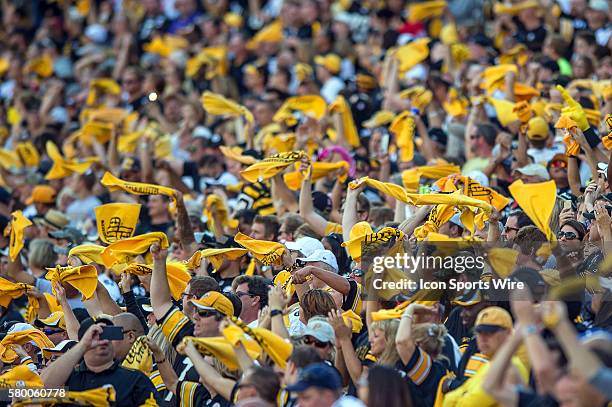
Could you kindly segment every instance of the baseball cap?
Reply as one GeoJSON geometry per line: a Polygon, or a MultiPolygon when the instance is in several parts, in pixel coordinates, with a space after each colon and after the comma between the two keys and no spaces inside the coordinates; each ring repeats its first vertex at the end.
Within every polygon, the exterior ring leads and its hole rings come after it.
{"type": "Polygon", "coordinates": [[[78,342],[73,340],[65,339],[67,340],[63,340],[53,347],[47,348],[42,348],[43,352],[52,353],[64,353],[66,352],[77,344],[78,342]]]}
{"type": "Polygon", "coordinates": [[[322,262],[328,265],[333,268],[338,273],[338,267],[337,260],[335,256],[331,251],[323,249],[324,250],[318,249],[313,252],[310,256],[298,259],[307,262],[322,262]]]}
{"type": "Polygon", "coordinates": [[[510,313],[501,307],[492,306],[481,310],[476,319],[474,330],[478,333],[493,333],[503,329],[512,329],[513,325],[512,319],[510,313]]]}
{"type": "Polygon", "coordinates": [[[298,381],[292,385],[287,386],[286,390],[292,392],[302,392],[311,387],[316,387],[335,391],[341,389],[342,385],[340,378],[336,370],[327,364],[325,363],[314,363],[302,369],[298,377],[298,381]]]}
{"type": "Polygon", "coordinates": [[[550,176],[547,170],[543,165],[537,164],[529,164],[525,166],[515,170],[523,175],[532,176],[537,176],[546,181],[550,180],[550,176]]]}
{"type": "Polygon", "coordinates": [[[341,68],[341,64],[342,60],[337,54],[330,54],[315,56],[314,61],[315,64],[320,65],[324,67],[333,74],[337,74],[341,68]]]}
{"type": "Polygon", "coordinates": [[[95,324],[102,323],[108,326],[114,326],[114,325],[111,319],[105,316],[101,316],[95,319],[89,317],[82,321],[78,330],[78,336],[79,342],[84,335],[91,326],[95,324]]]}
{"type": "Polygon", "coordinates": [[[285,245],[289,250],[299,251],[303,256],[307,257],[311,255],[317,250],[322,250],[325,248],[320,241],[311,237],[304,236],[299,238],[294,242],[286,242],[285,245]]]}
{"type": "Polygon", "coordinates": [[[55,203],[56,195],[56,190],[50,186],[46,185],[38,185],[34,187],[30,196],[25,202],[26,204],[30,205],[34,203],[38,203],[51,204],[55,203]]]}
{"type": "Polygon", "coordinates": [[[321,316],[315,316],[310,318],[304,331],[303,332],[303,336],[311,336],[321,342],[335,344],[335,334],[333,329],[327,319],[321,316]]]}
{"type": "Polygon", "coordinates": [[[191,300],[192,304],[197,308],[203,310],[213,310],[217,311],[226,316],[232,316],[234,313],[234,308],[232,302],[226,297],[221,293],[217,291],[209,291],[202,296],[199,300],[191,300]]]}
{"type": "Polygon", "coordinates": [[[48,316],[47,318],[41,319],[36,319],[34,322],[34,326],[38,328],[43,328],[47,327],[56,328],[62,330],[66,330],[66,326],[64,317],[64,313],[61,311],[56,311],[48,316]]]}
{"type": "Polygon", "coordinates": [[[527,134],[528,139],[536,141],[544,140],[548,138],[549,132],[549,127],[547,122],[543,118],[539,117],[535,117],[530,119],[528,123],[528,127],[527,134]]]}
{"type": "Polygon", "coordinates": [[[85,235],[78,230],[72,227],[66,227],[59,230],[49,232],[50,236],[56,239],[63,239],[68,241],[72,244],[76,245],[80,245],[85,239],[85,235]]]}

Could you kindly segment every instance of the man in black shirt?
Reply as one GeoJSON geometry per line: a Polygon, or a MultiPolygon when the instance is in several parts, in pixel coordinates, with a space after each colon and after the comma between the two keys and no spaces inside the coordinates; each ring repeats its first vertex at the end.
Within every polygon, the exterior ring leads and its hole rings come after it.
{"type": "Polygon", "coordinates": [[[83,391],[98,388],[108,384],[114,387],[116,394],[116,406],[137,406],[142,404],[153,395],[158,403],[161,401],[158,394],[150,380],[142,372],[122,367],[119,361],[114,361],[114,350],[111,340],[99,339],[104,326],[111,326],[112,322],[107,319],[101,318],[96,321],[88,317],[81,325],[79,329],[79,343],[42,371],[41,377],[46,387],[59,387],[66,386],[72,391],[83,391]]]}

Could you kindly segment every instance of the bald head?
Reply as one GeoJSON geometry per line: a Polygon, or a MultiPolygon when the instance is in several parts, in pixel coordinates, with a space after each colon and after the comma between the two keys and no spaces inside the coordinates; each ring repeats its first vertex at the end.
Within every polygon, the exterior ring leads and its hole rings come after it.
{"type": "Polygon", "coordinates": [[[145,334],[144,329],[138,318],[134,314],[127,312],[113,316],[113,322],[115,326],[119,326],[123,328],[124,332],[133,331],[136,336],[141,336],[145,334]]]}

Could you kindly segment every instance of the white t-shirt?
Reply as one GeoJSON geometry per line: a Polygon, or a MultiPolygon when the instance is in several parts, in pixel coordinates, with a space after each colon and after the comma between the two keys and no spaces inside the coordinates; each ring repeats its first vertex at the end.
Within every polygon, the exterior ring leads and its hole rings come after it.
{"type": "Polygon", "coordinates": [[[553,156],[557,154],[561,154],[565,153],[565,146],[556,144],[551,147],[542,149],[531,148],[527,149],[527,155],[532,159],[535,164],[541,164],[545,166],[551,160],[553,156]]]}

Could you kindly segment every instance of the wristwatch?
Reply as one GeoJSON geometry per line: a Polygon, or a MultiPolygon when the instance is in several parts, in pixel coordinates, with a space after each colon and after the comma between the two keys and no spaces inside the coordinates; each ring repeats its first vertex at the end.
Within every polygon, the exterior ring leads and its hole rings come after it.
{"type": "Polygon", "coordinates": [[[274,316],[281,315],[281,316],[283,315],[283,311],[278,309],[273,309],[275,310],[271,310],[270,315],[272,317],[276,317],[274,316]]]}

